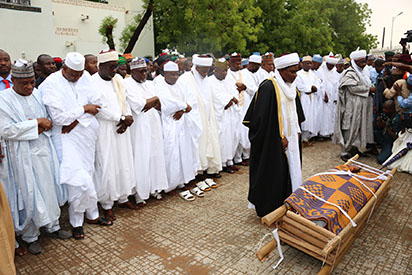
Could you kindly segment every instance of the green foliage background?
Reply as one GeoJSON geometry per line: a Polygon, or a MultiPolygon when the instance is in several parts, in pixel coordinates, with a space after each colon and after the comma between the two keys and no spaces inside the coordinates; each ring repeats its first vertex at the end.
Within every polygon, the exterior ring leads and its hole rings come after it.
{"type": "MultiPolygon", "coordinates": [[[[375,47],[377,43],[376,37],[366,33],[366,28],[369,23],[371,12],[366,4],[361,4],[353,0],[155,0],[153,17],[154,23],[156,53],[165,48],[175,48],[179,51],[188,55],[195,53],[213,53],[218,56],[235,51],[247,55],[254,51],[266,52],[271,51],[278,55],[283,53],[297,51],[300,55],[317,53],[324,54],[331,52],[340,53],[346,56],[358,47],[368,50],[375,47]]],[[[127,42],[142,16],[137,16],[124,31],[120,39],[122,48],[127,42]]]]}

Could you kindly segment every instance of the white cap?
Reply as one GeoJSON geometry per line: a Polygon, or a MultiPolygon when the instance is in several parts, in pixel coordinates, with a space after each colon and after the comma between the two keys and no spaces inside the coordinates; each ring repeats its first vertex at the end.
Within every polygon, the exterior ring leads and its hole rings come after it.
{"type": "Polygon", "coordinates": [[[197,57],[193,56],[192,61],[194,65],[199,66],[203,66],[208,67],[212,66],[213,62],[213,58],[204,56],[200,56],[198,55],[197,57]]]}
{"type": "Polygon", "coordinates": [[[259,55],[251,55],[249,58],[249,62],[261,64],[262,62],[262,57],[259,55]]]}
{"type": "Polygon", "coordinates": [[[279,57],[280,58],[275,58],[275,61],[274,61],[276,69],[281,69],[285,68],[299,64],[300,60],[299,55],[296,53],[292,53],[279,57]]]}
{"type": "Polygon", "coordinates": [[[113,50],[108,50],[110,51],[101,51],[98,55],[97,57],[98,61],[99,64],[108,62],[112,61],[116,61],[117,62],[119,58],[118,56],[118,52],[113,50]]]}
{"type": "Polygon", "coordinates": [[[83,71],[85,66],[85,59],[83,55],[77,52],[70,52],[68,53],[67,54],[64,63],[66,66],[73,70],[78,71],[83,71]]]}
{"type": "Polygon", "coordinates": [[[178,65],[174,62],[173,61],[169,61],[164,65],[163,70],[165,72],[170,72],[179,71],[178,65]]]}
{"type": "Polygon", "coordinates": [[[366,58],[367,54],[366,50],[359,50],[359,46],[358,49],[354,51],[350,54],[350,58],[353,60],[357,60],[359,59],[366,58]]]}
{"type": "Polygon", "coordinates": [[[147,66],[144,58],[138,57],[134,58],[130,63],[130,70],[141,68],[146,68],[147,66]]]}

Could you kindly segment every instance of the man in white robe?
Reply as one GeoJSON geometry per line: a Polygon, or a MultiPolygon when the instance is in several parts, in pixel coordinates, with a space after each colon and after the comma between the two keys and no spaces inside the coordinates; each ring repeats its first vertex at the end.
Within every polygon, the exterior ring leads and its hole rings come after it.
{"type": "Polygon", "coordinates": [[[296,82],[297,72],[296,68],[300,60],[297,53],[292,53],[275,59],[276,70],[274,74],[277,83],[282,91],[280,97],[283,120],[283,133],[284,137],[287,141],[287,147],[285,151],[289,167],[289,170],[292,187],[292,191],[295,191],[302,183],[301,161],[299,143],[299,135],[301,131],[299,123],[296,101],[297,92],[296,91],[296,82]]]}
{"type": "Polygon", "coordinates": [[[199,170],[200,174],[207,172],[205,176],[217,178],[221,177],[219,173],[222,169],[218,131],[218,127],[214,110],[212,94],[208,87],[207,76],[214,59],[207,56],[194,56],[193,58],[193,66],[190,72],[184,73],[179,79],[182,85],[184,85],[187,90],[192,92],[197,101],[198,110],[200,115],[202,127],[202,132],[199,141],[199,161],[200,165],[199,170]]]}
{"type": "Polygon", "coordinates": [[[129,127],[133,122],[132,112],[126,99],[126,89],[123,82],[123,78],[116,73],[118,54],[116,51],[107,51],[98,54],[99,71],[91,77],[93,88],[100,92],[101,108],[97,116],[100,125],[96,147],[95,174],[95,183],[98,200],[102,207],[106,219],[114,221],[116,218],[112,209],[115,201],[118,201],[119,207],[134,209],[137,207],[128,200],[128,196],[132,194],[136,183],[133,155],[133,149],[129,127]]]}
{"type": "Polygon", "coordinates": [[[97,204],[97,197],[93,179],[94,173],[95,147],[99,126],[95,116],[100,110],[100,98],[91,85],[90,75],[84,72],[85,59],[80,53],[72,52],[67,54],[62,70],[53,73],[40,85],[39,89],[52,119],[54,126],[53,137],[60,159],[60,182],[68,188],[69,215],[70,223],[73,228],[73,235],[75,239],[84,239],[83,225],[85,213],[89,223],[98,223],[102,225],[112,225],[100,219],[97,204]]]}
{"type": "Polygon", "coordinates": [[[239,127],[238,131],[239,135],[239,142],[234,161],[237,164],[247,165],[247,160],[249,159],[250,151],[250,143],[248,137],[248,128],[243,125],[243,119],[249,106],[251,99],[258,88],[256,76],[254,74],[260,66],[261,60],[261,56],[251,56],[252,61],[248,63],[248,68],[240,69],[241,55],[234,52],[230,57],[229,62],[228,79],[231,84],[231,87],[239,92],[239,105],[241,109],[239,120],[239,127]]]}
{"type": "Polygon", "coordinates": [[[318,71],[318,75],[322,82],[321,84],[320,91],[319,91],[322,98],[321,105],[318,107],[321,111],[321,115],[319,119],[320,124],[319,135],[324,138],[330,138],[334,132],[334,128],[336,115],[336,108],[338,97],[338,88],[339,84],[340,76],[336,71],[335,66],[340,59],[333,57],[332,52],[325,59],[325,63],[322,64],[318,71]]]}
{"type": "MultiPolygon", "coordinates": [[[[164,191],[168,192],[177,188],[181,188],[195,178],[199,165],[199,154],[198,152],[199,140],[202,130],[202,126],[200,116],[197,109],[197,100],[193,94],[188,92],[179,82],[179,69],[176,63],[169,61],[164,66],[164,77],[155,83],[155,90],[159,97],[161,104],[161,113],[164,142],[164,148],[168,181],[168,189],[164,191]]],[[[184,191],[186,194],[191,191],[184,191]]]]}
{"type": "Polygon", "coordinates": [[[2,91],[0,95],[0,135],[4,138],[6,162],[0,164],[0,173],[4,174],[6,170],[9,176],[3,183],[5,187],[9,202],[16,234],[27,244],[29,253],[36,254],[42,253],[42,249],[38,241],[40,227],[45,227],[46,231],[59,238],[66,239],[72,237],[69,233],[59,229],[60,206],[66,202],[65,188],[59,183],[59,165],[57,155],[51,137],[52,122],[49,118],[39,92],[35,87],[35,82],[33,65],[24,60],[17,60],[12,67],[12,75],[13,87],[2,91]]]}
{"type": "Polygon", "coordinates": [[[238,105],[238,98],[239,94],[233,89],[230,89],[230,82],[226,79],[228,67],[226,60],[223,58],[215,62],[215,67],[214,74],[208,78],[208,87],[213,98],[214,109],[218,125],[219,133],[220,148],[223,171],[230,173],[234,173],[233,164],[233,159],[237,148],[238,120],[240,109],[238,105]]]}
{"type": "Polygon", "coordinates": [[[160,200],[161,197],[160,192],[168,188],[168,183],[167,179],[162,127],[160,113],[157,111],[160,110],[160,103],[159,98],[155,95],[155,91],[153,82],[147,80],[147,67],[144,58],[135,58],[130,62],[131,77],[124,80],[127,93],[127,101],[132,111],[134,122],[130,128],[134,155],[134,163],[136,179],[136,202],[147,200],[151,194],[160,200]]]}
{"type": "Polygon", "coordinates": [[[320,85],[321,81],[315,74],[312,69],[312,56],[305,56],[302,60],[301,65],[302,69],[297,73],[296,84],[297,88],[301,94],[300,98],[305,116],[305,121],[301,124],[302,130],[302,139],[304,143],[308,143],[310,139],[318,134],[320,126],[318,122],[319,115],[319,110],[318,106],[321,99],[318,92],[320,85]]]}

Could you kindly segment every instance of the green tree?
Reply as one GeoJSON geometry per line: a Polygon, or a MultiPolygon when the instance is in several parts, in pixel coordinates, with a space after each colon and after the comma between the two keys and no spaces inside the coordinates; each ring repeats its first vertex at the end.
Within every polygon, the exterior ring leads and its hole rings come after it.
{"type": "Polygon", "coordinates": [[[263,52],[269,50],[277,54],[296,51],[302,55],[318,53],[323,54],[327,54],[331,51],[347,55],[359,46],[360,47],[368,50],[376,45],[376,38],[369,34],[366,34],[366,27],[369,23],[370,15],[370,11],[366,4],[360,4],[352,0],[257,0],[257,5],[265,12],[258,20],[263,26],[258,35],[258,39],[259,43],[255,45],[250,42],[248,46],[251,51],[257,49],[263,52]]]}
{"type": "Polygon", "coordinates": [[[347,56],[358,47],[368,50],[377,46],[377,37],[366,33],[366,26],[370,24],[370,19],[371,11],[366,4],[357,3],[355,0],[325,0],[325,6],[329,6],[333,9],[331,14],[328,16],[329,23],[333,29],[332,38],[335,52],[341,53],[347,56]]]}
{"type": "MultiPolygon", "coordinates": [[[[262,52],[269,50],[278,55],[283,53],[296,51],[302,54],[310,54],[316,52],[327,52],[332,50],[332,46],[331,28],[327,23],[325,17],[331,12],[325,8],[318,9],[318,5],[324,0],[279,0],[275,1],[267,0],[258,0],[257,3],[261,9],[265,11],[260,19],[263,27],[259,34],[257,48],[262,52]]],[[[252,51],[254,45],[250,45],[252,51]]]]}
{"type": "Polygon", "coordinates": [[[261,8],[257,7],[254,0],[181,0],[177,1],[171,0],[156,0],[154,8],[154,18],[156,45],[157,52],[166,47],[176,48],[181,52],[188,54],[198,52],[202,53],[211,52],[218,55],[228,52],[235,51],[246,52],[248,42],[257,42],[257,35],[262,25],[255,20],[262,14],[261,8]]]}

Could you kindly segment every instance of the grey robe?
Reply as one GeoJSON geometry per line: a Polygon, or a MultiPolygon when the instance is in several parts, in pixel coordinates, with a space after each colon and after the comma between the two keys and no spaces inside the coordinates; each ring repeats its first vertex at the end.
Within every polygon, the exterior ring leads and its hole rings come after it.
{"type": "Polygon", "coordinates": [[[6,191],[10,206],[15,229],[18,234],[32,221],[38,228],[57,221],[60,216],[59,204],[63,205],[66,200],[66,190],[59,182],[59,165],[56,152],[50,137],[50,131],[38,134],[37,118],[47,117],[47,113],[36,88],[31,96],[24,97],[19,95],[10,88],[0,92],[0,134],[5,141],[4,152],[6,156],[5,160],[0,166],[0,173],[8,175],[7,178],[2,178],[6,191]]]}
{"type": "Polygon", "coordinates": [[[348,152],[353,147],[357,147],[360,151],[364,151],[367,143],[373,143],[373,99],[369,94],[370,87],[365,83],[361,79],[354,69],[350,67],[344,72],[339,85],[339,95],[337,109],[337,115],[335,125],[335,133],[333,139],[334,143],[339,144],[343,147],[344,151],[348,152]]]}

